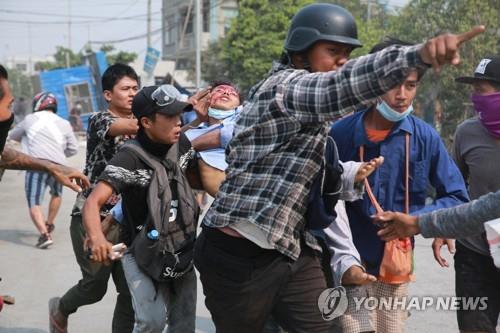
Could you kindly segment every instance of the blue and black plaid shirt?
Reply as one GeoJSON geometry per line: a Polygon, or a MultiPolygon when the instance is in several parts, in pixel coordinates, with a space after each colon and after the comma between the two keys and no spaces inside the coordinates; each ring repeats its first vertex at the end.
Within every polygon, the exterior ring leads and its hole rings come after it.
{"type": "Polygon", "coordinates": [[[238,222],[248,221],[263,230],[269,242],[281,253],[295,260],[300,256],[300,242],[303,238],[310,247],[317,248],[314,237],[304,230],[307,201],[312,183],[319,171],[324,158],[325,143],[331,121],[354,111],[362,103],[373,99],[403,81],[411,68],[420,67],[427,68],[418,55],[420,45],[408,47],[393,46],[377,53],[349,61],[337,71],[310,73],[304,70],[297,70],[281,64],[275,64],[266,78],[250,90],[250,97],[235,126],[235,134],[226,151],[226,159],[229,165],[225,179],[212,206],[202,222],[209,227],[226,227],[238,222]]]}

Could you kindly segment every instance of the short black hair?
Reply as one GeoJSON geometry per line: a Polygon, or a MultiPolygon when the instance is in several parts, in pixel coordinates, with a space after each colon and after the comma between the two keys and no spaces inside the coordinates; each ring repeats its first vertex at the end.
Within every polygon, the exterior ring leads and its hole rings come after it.
{"type": "Polygon", "coordinates": [[[226,79],[221,79],[217,80],[213,80],[210,84],[211,89],[213,89],[218,86],[225,85],[227,85],[232,87],[237,91],[239,98],[240,102],[240,106],[243,102],[243,98],[241,94],[240,89],[233,83],[230,80],[226,79]]]}
{"type": "Polygon", "coordinates": [[[8,73],[4,66],[0,64],[0,78],[2,78],[8,80],[8,73]]]}
{"type": "MultiPolygon", "coordinates": [[[[409,46],[415,45],[416,44],[411,42],[400,40],[400,39],[388,36],[386,36],[382,38],[380,42],[374,45],[369,52],[371,54],[378,52],[388,47],[396,45],[409,46]]],[[[414,69],[417,71],[418,79],[419,81],[425,73],[425,69],[417,68],[414,69]]]]}
{"type": "Polygon", "coordinates": [[[139,78],[137,74],[133,68],[124,64],[118,63],[110,66],[105,71],[102,76],[102,80],[101,80],[103,92],[107,90],[112,91],[114,86],[116,85],[118,81],[124,77],[128,77],[138,82],[139,84],[139,78]]]}

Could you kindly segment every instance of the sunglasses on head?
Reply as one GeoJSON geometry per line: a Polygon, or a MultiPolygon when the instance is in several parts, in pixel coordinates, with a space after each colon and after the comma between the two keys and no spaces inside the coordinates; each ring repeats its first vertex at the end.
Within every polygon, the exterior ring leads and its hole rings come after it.
{"type": "Polygon", "coordinates": [[[175,88],[170,85],[161,85],[151,93],[151,99],[159,106],[165,106],[171,104],[177,99],[180,97],[180,93],[175,88]]]}

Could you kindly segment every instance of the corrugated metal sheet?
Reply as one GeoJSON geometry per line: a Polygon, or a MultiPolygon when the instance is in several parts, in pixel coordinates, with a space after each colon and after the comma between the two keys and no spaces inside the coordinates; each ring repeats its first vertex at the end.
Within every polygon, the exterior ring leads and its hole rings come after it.
{"type": "Polygon", "coordinates": [[[97,111],[96,95],[96,91],[90,68],[87,66],[79,66],[66,69],[58,69],[40,73],[41,87],[43,91],[49,91],[55,94],[58,101],[58,115],[66,119],[69,117],[68,101],[66,99],[65,90],[65,86],[75,84],[88,83],[91,96],[92,104],[94,111],[97,111]]]}

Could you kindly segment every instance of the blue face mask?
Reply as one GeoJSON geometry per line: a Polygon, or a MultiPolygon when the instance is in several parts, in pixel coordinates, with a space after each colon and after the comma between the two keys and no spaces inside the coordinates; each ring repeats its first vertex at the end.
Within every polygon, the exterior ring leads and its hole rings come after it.
{"type": "Polygon", "coordinates": [[[384,101],[382,99],[377,105],[377,109],[382,116],[387,120],[391,122],[398,122],[402,120],[412,113],[413,111],[413,107],[414,106],[410,105],[407,110],[401,113],[394,110],[384,101]]]}
{"type": "Polygon", "coordinates": [[[219,120],[222,120],[229,117],[234,115],[236,111],[236,109],[230,110],[222,110],[209,107],[208,110],[208,116],[219,120]]]}

